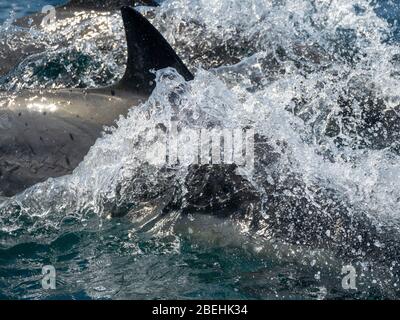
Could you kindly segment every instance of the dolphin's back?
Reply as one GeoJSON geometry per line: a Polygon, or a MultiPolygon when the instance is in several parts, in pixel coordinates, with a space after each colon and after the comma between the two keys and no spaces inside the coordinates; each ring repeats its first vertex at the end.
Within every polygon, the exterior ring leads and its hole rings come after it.
{"type": "Polygon", "coordinates": [[[123,7],[122,14],[127,37],[128,59],[126,71],[120,83],[108,88],[83,90],[79,89],[67,90],[51,90],[40,92],[26,91],[15,97],[8,97],[4,100],[0,100],[0,196],[12,196],[37,183],[52,177],[57,177],[71,173],[78,166],[101,133],[104,127],[114,125],[116,120],[122,115],[126,115],[130,107],[135,106],[147,99],[155,86],[153,70],[169,67],[174,67],[188,80],[193,77],[173,50],[159,32],[142,16],[131,7],[123,7]]]}

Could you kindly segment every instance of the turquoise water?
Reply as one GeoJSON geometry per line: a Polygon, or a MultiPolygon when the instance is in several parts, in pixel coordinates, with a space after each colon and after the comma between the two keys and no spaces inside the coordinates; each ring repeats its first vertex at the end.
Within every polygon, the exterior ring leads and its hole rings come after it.
{"type": "MultiPolygon", "coordinates": [[[[173,176],[161,196],[157,193],[164,180],[158,180],[162,172],[142,172],[131,162],[141,150],[127,148],[124,139],[140,139],[135,135],[146,127],[135,113],[120,123],[116,132],[97,143],[89,156],[72,176],[47,182],[0,204],[0,299],[371,299],[398,298],[398,243],[385,239],[399,239],[399,137],[388,129],[384,137],[365,131],[365,119],[336,109],[339,92],[355,87],[353,95],[362,95],[363,85],[374,90],[378,98],[394,101],[390,106],[397,110],[399,71],[395,62],[399,55],[397,21],[400,11],[398,3],[360,1],[361,6],[350,6],[348,1],[338,1],[336,8],[301,0],[274,7],[270,1],[185,1],[164,1],[161,7],[148,16],[197,75],[188,95],[178,103],[191,103],[199,112],[227,125],[244,118],[240,107],[260,108],[253,122],[270,134],[270,138],[285,142],[287,149],[276,147],[283,160],[275,169],[282,178],[273,190],[267,188],[260,191],[266,198],[267,214],[283,214],[282,222],[294,228],[281,229],[275,225],[254,230],[244,222],[217,218],[212,210],[187,216],[182,207],[163,210],[157,201],[142,200],[154,191],[158,200],[179,185],[180,174],[173,176]],[[342,226],[330,226],[331,220],[317,219],[297,229],[296,223],[306,210],[302,205],[306,193],[315,201],[325,190],[334,199],[345,196],[337,212],[355,217],[361,212],[383,229],[367,247],[378,247],[384,242],[393,244],[376,251],[360,248],[356,239],[368,237],[370,230],[357,231],[353,239],[343,239],[343,249],[328,245],[329,241],[312,241],[321,220],[332,228],[321,233],[329,235],[342,226]],[[56,289],[47,291],[42,286],[42,267],[52,265],[56,271],[56,289]],[[357,270],[357,289],[344,289],[342,267],[350,264],[357,270]],[[307,188],[299,191],[286,179],[298,174],[307,188]],[[127,216],[108,219],[110,203],[127,216]],[[304,42],[312,49],[307,53],[298,54],[304,42]],[[143,191],[141,181],[149,182],[150,192],[143,191]],[[307,103],[294,106],[301,94],[307,103]],[[315,62],[314,55],[325,55],[320,64],[315,62]],[[135,207],[140,200],[145,202],[145,209],[135,207]],[[118,179],[122,180],[122,188],[115,187],[118,179]],[[283,50],[289,58],[281,62],[283,50]],[[265,114],[262,108],[272,111],[265,114]]],[[[55,87],[98,87],[114,83],[122,76],[125,66],[124,30],[118,13],[93,14],[78,21],[71,30],[61,32],[24,30],[9,28],[6,21],[13,9],[17,18],[38,11],[45,4],[59,5],[63,1],[0,1],[0,39],[35,41],[43,45],[39,53],[26,57],[17,67],[0,79],[0,89],[10,95],[22,90],[55,87]],[[114,28],[111,35],[103,31],[90,33],[91,27],[104,25],[114,28]]],[[[151,106],[168,105],[175,80],[160,77],[151,106]]],[[[257,186],[275,179],[274,171],[261,162],[257,186]]],[[[321,217],[335,205],[328,197],[316,214],[321,217]]],[[[255,214],[251,219],[270,220],[255,214]]]]}

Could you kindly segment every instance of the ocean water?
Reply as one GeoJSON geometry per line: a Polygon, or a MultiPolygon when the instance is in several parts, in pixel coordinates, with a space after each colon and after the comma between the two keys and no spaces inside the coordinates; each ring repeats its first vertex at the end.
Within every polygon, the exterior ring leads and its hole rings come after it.
{"type": "MultiPolygon", "coordinates": [[[[400,13],[398,1],[214,0],[164,0],[158,8],[139,8],[162,33],[196,75],[194,81],[186,82],[172,69],[157,71],[157,87],[147,102],[132,108],[128,116],[117,121],[116,126],[99,139],[73,174],[41,183],[14,197],[0,201],[0,299],[385,299],[399,298],[400,216],[400,94],[400,51],[397,18],[400,13]],[[141,162],[143,153],[157,151],[158,145],[154,139],[145,139],[155,124],[168,123],[172,118],[181,126],[198,129],[217,125],[224,129],[253,127],[262,140],[256,140],[255,167],[251,173],[243,169],[240,174],[257,194],[257,200],[241,199],[223,215],[207,202],[215,201],[184,186],[190,177],[189,162],[182,161],[168,170],[141,162]],[[42,287],[43,266],[52,266],[56,272],[56,288],[49,290],[42,287]],[[187,214],[188,202],[196,196],[206,201],[204,208],[187,214]],[[346,286],[349,270],[354,271],[355,286],[346,286]],[[118,212],[120,218],[111,218],[111,212],[118,212]]],[[[73,87],[100,87],[119,81],[125,69],[126,47],[123,27],[119,12],[87,13],[77,14],[65,28],[23,29],[11,25],[12,19],[40,10],[43,5],[63,3],[59,1],[0,1],[0,39],[16,46],[21,43],[35,43],[42,49],[20,61],[16,67],[0,79],[0,101],[5,101],[22,90],[73,87]]],[[[233,182],[228,176],[222,183],[229,188],[233,182]]],[[[193,145],[182,142],[186,149],[195,149],[193,145]]]]}

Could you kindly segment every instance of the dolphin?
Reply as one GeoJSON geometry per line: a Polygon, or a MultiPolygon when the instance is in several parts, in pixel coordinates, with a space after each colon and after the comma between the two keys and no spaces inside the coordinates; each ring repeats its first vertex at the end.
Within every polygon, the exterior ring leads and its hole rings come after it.
{"type": "MultiPolygon", "coordinates": [[[[188,81],[194,77],[159,32],[142,16],[132,8],[124,7],[122,11],[128,44],[128,66],[123,79],[117,84],[109,88],[81,90],[76,89],[38,92],[26,91],[0,104],[0,196],[12,196],[41,181],[71,173],[82,160],[101,133],[104,126],[112,125],[120,115],[125,115],[130,107],[146,99],[154,88],[154,76],[149,70],[173,67],[188,81]]],[[[281,239],[286,243],[313,248],[327,248],[344,259],[354,260],[367,256],[378,262],[387,263],[400,260],[400,251],[397,244],[400,238],[395,228],[376,225],[365,213],[355,214],[344,201],[331,190],[314,192],[318,197],[311,200],[301,195],[288,195],[285,190],[305,190],[300,178],[290,177],[278,187],[264,178],[262,163],[256,164],[256,179],[269,198],[266,208],[261,208],[263,204],[260,195],[249,180],[237,174],[235,165],[226,166],[192,166],[185,182],[186,194],[176,197],[164,207],[163,214],[178,208],[183,210],[182,222],[178,227],[186,228],[190,223],[186,220],[187,214],[195,213],[199,216],[212,213],[213,217],[241,220],[251,219],[251,230],[255,232],[266,230],[267,237],[281,239]],[[260,214],[266,210],[267,219],[260,214]]],[[[276,161],[263,137],[256,137],[256,154],[259,159],[268,159],[270,168],[276,161]]],[[[124,215],[117,212],[114,217],[124,215]]]]}
{"type": "Polygon", "coordinates": [[[255,169],[251,179],[238,173],[236,165],[195,165],[190,168],[184,182],[184,193],[174,196],[172,202],[167,203],[163,209],[165,215],[178,208],[182,213],[175,225],[177,232],[184,234],[189,230],[189,237],[206,238],[207,242],[221,241],[242,246],[247,240],[237,235],[238,226],[245,226],[246,234],[252,239],[258,239],[262,245],[270,246],[272,244],[295,246],[297,251],[322,250],[331,256],[347,263],[356,263],[368,261],[371,265],[371,273],[375,267],[384,269],[397,279],[400,277],[400,235],[397,225],[390,221],[375,219],[373,215],[357,208],[347,197],[336,190],[325,188],[321,185],[306,186],[301,177],[291,174],[285,177],[272,169],[279,161],[279,154],[273,152],[265,137],[255,134],[255,169]],[[207,230],[211,230],[210,225],[214,228],[213,234],[200,235],[207,230]],[[209,226],[196,231],[197,226],[205,223],[209,226]],[[224,239],[229,232],[234,232],[230,240],[224,239]],[[269,174],[272,179],[265,178],[269,174]],[[268,197],[265,202],[263,196],[268,197]],[[175,199],[179,199],[177,204],[175,199]]]}
{"type": "Polygon", "coordinates": [[[197,164],[189,165],[183,181],[170,183],[175,180],[168,178],[169,172],[157,181],[157,191],[148,192],[148,187],[139,192],[137,175],[131,176],[131,181],[124,181],[124,192],[118,192],[114,199],[105,199],[104,208],[114,219],[129,219],[142,225],[147,223],[152,224],[154,219],[174,219],[173,230],[178,234],[210,243],[221,241],[233,246],[241,246],[254,240],[261,246],[283,245],[305,251],[321,250],[335,259],[349,263],[356,263],[366,261],[390,271],[393,276],[400,277],[400,249],[399,245],[400,237],[397,226],[390,220],[375,219],[373,214],[357,207],[346,195],[321,183],[317,184],[306,183],[299,173],[281,172],[280,161],[282,154],[277,151],[266,137],[256,133],[254,137],[254,170],[250,176],[241,174],[237,164],[197,164]],[[244,231],[243,237],[237,233],[244,231]]]}
{"type": "MultiPolygon", "coordinates": [[[[79,19],[78,14],[92,13],[90,14],[98,13],[113,12],[118,10],[123,6],[145,5],[148,6],[158,6],[157,2],[150,0],[107,0],[103,1],[85,0],[72,0],[67,3],[59,6],[55,8],[55,21],[60,28],[65,28],[69,23],[62,23],[68,19],[79,19]]],[[[16,41],[5,41],[0,50],[0,77],[5,75],[26,58],[30,56],[44,51],[45,45],[38,43],[33,44],[16,38],[16,41]]],[[[41,12],[30,15],[14,20],[13,25],[21,29],[22,34],[26,30],[32,27],[38,28],[42,28],[42,23],[49,12],[41,12]]]]}
{"type": "Polygon", "coordinates": [[[24,91],[15,96],[0,99],[0,196],[8,197],[13,196],[35,184],[46,180],[51,177],[57,177],[69,174],[75,169],[101,134],[105,126],[112,126],[121,115],[126,115],[129,109],[148,98],[155,86],[155,75],[149,70],[157,70],[169,67],[175,68],[187,81],[194,77],[168,43],[151,23],[131,7],[122,7],[121,11],[125,29],[128,49],[127,69],[123,77],[117,84],[110,87],[91,89],[75,89],[32,91],[24,91]]]}

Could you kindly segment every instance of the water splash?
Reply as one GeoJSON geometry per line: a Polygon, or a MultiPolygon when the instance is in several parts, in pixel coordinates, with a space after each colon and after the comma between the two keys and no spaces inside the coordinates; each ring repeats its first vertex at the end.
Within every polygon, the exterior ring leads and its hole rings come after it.
{"type": "MultiPolygon", "coordinates": [[[[398,257],[398,245],[400,186],[399,150],[398,45],[392,41],[390,25],[376,13],[376,9],[370,1],[295,1],[253,1],[249,4],[242,1],[166,0],[159,8],[142,9],[196,73],[195,81],[187,83],[170,69],[157,72],[157,87],[147,102],[132,109],[127,117],[119,119],[115,128],[108,128],[103,137],[96,142],[83,162],[71,176],[48,180],[1,204],[0,211],[1,245],[7,248],[28,241],[48,243],[73,230],[96,230],[111,215],[129,214],[133,236],[141,229],[160,239],[172,238],[173,247],[179,252],[181,245],[174,230],[187,206],[187,180],[190,175],[189,163],[157,167],[148,163],[143,155],[156,153],[159,141],[153,130],[161,123],[167,124],[173,119],[179,126],[193,128],[221,127],[228,128],[253,126],[260,137],[255,172],[251,175],[240,172],[261,198],[239,223],[238,232],[261,238],[259,246],[279,240],[289,245],[323,247],[346,259],[350,256],[368,269],[373,262],[381,289],[389,295],[395,284],[388,282],[398,257]],[[365,225],[371,230],[360,230],[359,218],[367,218],[365,225]]],[[[10,89],[53,85],[60,86],[66,79],[40,77],[50,70],[42,64],[48,58],[75,76],[67,82],[72,86],[107,84],[121,75],[123,70],[122,53],[124,47],[116,46],[108,56],[99,47],[108,42],[100,37],[94,41],[62,50],[51,47],[45,50],[46,59],[36,55],[24,62],[6,82],[10,89]],[[82,74],[79,70],[82,55],[99,63],[82,74]],[[26,72],[36,76],[31,80],[15,80],[26,72]],[[69,59],[75,55],[79,57],[75,68],[69,59]]],[[[114,32],[122,44],[123,31],[116,15],[111,17],[118,27],[114,32]]],[[[301,261],[299,248],[291,253],[301,261]]],[[[284,249],[281,243],[277,248],[278,255],[284,249]]]]}
{"type": "Polygon", "coordinates": [[[16,61],[17,67],[8,74],[2,77],[0,82],[2,90],[17,91],[25,89],[39,88],[87,87],[106,86],[112,84],[118,80],[125,69],[126,53],[126,42],[121,18],[119,13],[99,13],[82,11],[75,13],[73,17],[59,20],[42,28],[34,25],[29,28],[18,27],[12,24],[13,18],[11,18],[3,25],[0,36],[7,45],[3,47],[0,56],[20,55],[24,57],[20,52],[21,48],[32,54],[21,61],[16,61]]]}

